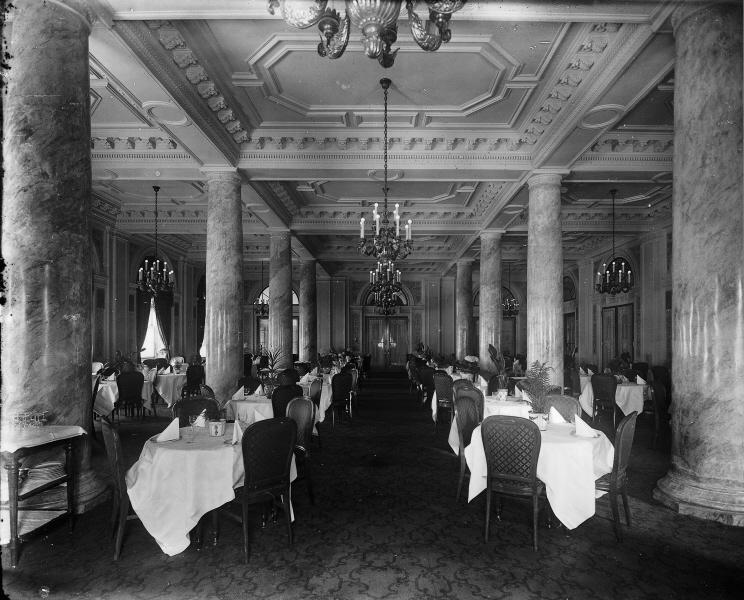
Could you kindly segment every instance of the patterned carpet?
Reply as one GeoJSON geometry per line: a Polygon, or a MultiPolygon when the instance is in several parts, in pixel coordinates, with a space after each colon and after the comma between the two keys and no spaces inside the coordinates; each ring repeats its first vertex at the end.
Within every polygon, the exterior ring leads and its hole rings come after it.
{"type": "MultiPolygon", "coordinates": [[[[260,527],[260,514],[255,516],[251,562],[243,564],[240,526],[222,518],[219,545],[187,550],[174,558],[164,555],[138,521],[129,521],[121,559],[113,563],[108,504],[80,516],[75,531],[69,535],[64,525],[25,544],[16,570],[3,569],[3,588],[10,599],[40,598],[48,587],[50,598],[121,599],[302,599],[306,600],[365,599],[629,599],[740,598],[744,587],[744,530],[677,515],[650,500],[653,484],[667,469],[668,450],[650,450],[650,423],[639,422],[630,473],[633,525],[620,545],[614,539],[607,500],[598,500],[597,515],[573,531],[541,524],[538,553],[532,551],[529,508],[524,504],[505,501],[501,523],[494,518],[490,542],[483,543],[484,499],[454,503],[459,463],[447,445],[447,426],[441,424],[435,435],[429,411],[408,394],[403,376],[371,378],[362,393],[354,423],[322,424],[322,449],[313,448],[316,505],[310,505],[304,486],[294,486],[295,544],[288,548],[283,520],[260,527]]],[[[121,429],[128,463],[135,462],[145,438],[163,428],[165,416],[140,424],[122,420],[121,429]]],[[[105,467],[101,448],[94,455],[94,464],[105,467]]],[[[8,565],[8,554],[3,550],[3,564],[8,565]]]]}

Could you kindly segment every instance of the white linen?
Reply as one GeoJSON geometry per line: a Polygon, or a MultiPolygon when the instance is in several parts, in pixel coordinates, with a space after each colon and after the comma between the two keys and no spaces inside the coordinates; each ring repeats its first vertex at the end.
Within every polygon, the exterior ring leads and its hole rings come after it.
{"type": "Polygon", "coordinates": [[[159,374],[155,377],[154,386],[158,393],[164,400],[169,407],[180,398],[181,391],[186,382],[186,374],[159,374]]]}
{"type": "MultiPolygon", "coordinates": [[[[126,483],[132,507],[147,530],[165,553],[172,556],[185,550],[189,544],[189,532],[204,514],[234,499],[234,489],[243,485],[244,474],[241,444],[226,444],[223,436],[211,437],[205,429],[198,429],[192,439],[189,431],[179,440],[164,444],[158,443],[152,438],[146,442],[138,460],[127,472],[126,483]]],[[[293,456],[291,465],[290,482],[296,479],[296,464],[293,456]]],[[[226,436],[232,437],[233,424],[229,423],[226,429],[226,436]]]]}
{"type": "Polygon", "coordinates": [[[581,437],[593,438],[598,436],[598,431],[589,426],[578,414],[575,419],[575,435],[581,437]]]}
{"type": "MultiPolygon", "coordinates": [[[[232,395],[232,400],[240,400],[246,398],[244,385],[242,386],[232,395]]],[[[262,383],[250,396],[264,396],[265,394],[264,389],[262,383]]]]}
{"type": "MultiPolygon", "coordinates": [[[[623,414],[627,415],[634,411],[640,414],[643,410],[644,393],[646,386],[632,383],[618,384],[616,390],[615,401],[623,414]]],[[[594,397],[593,388],[590,381],[580,394],[579,399],[580,404],[585,413],[592,416],[594,397]]]]}
{"type": "MultiPolygon", "coordinates": [[[[537,466],[537,477],[545,483],[547,496],[554,514],[569,530],[574,528],[595,514],[595,479],[611,471],[615,449],[603,433],[595,438],[584,438],[570,434],[574,427],[570,424],[549,424],[547,430],[540,433],[542,441],[537,466]]],[[[471,473],[469,487],[468,502],[486,489],[487,468],[480,425],[473,432],[471,442],[465,450],[465,458],[471,473]]]]}
{"type": "Polygon", "coordinates": [[[479,375],[478,378],[478,384],[480,388],[486,387],[487,389],[488,383],[482,375],[479,375]]]}
{"type": "Polygon", "coordinates": [[[563,417],[557,410],[554,406],[551,406],[549,413],[549,422],[553,423],[562,424],[567,422],[563,417]]]}
{"type": "Polygon", "coordinates": [[[582,367],[579,367],[579,372],[580,376],[586,376],[587,374],[582,367]]]}
{"type": "MultiPolygon", "coordinates": [[[[94,400],[93,411],[100,416],[107,416],[111,414],[119,397],[118,386],[115,380],[114,381],[100,380],[98,390],[94,400]]],[[[92,374],[92,392],[95,386],[97,375],[92,374]]]]}
{"type": "Polygon", "coordinates": [[[157,435],[155,439],[156,442],[165,442],[169,441],[178,440],[180,437],[179,418],[174,418],[164,431],[157,435]]]}
{"type": "Polygon", "coordinates": [[[582,375],[580,374],[579,378],[580,380],[580,391],[583,392],[586,386],[591,383],[591,376],[586,374],[582,375]]]}
{"type": "Polygon", "coordinates": [[[637,375],[636,378],[636,383],[642,385],[646,385],[647,383],[647,381],[643,379],[640,375],[637,375]]]}
{"type": "MultiPolygon", "coordinates": [[[[21,448],[29,448],[45,444],[51,441],[75,437],[81,435],[85,435],[86,431],[80,426],[74,425],[46,425],[42,427],[33,427],[21,429],[14,429],[7,418],[3,423],[0,439],[0,451],[11,453],[21,448]]],[[[7,485],[1,486],[3,494],[7,494],[7,485]]]]}
{"type": "Polygon", "coordinates": [[[523,395],[521,388],[520,389],[518,385],[515,385],[514,390],[514,397],[518,399],[520,399],[524,396],[523,395]]]}
{"type": "Polygon", "coordinates": [[[594,373],[591,369],[587,369],[587,373],[591,378],[591,376],[595,374],[594,373]]]}
{"type": "Polygon", "coordinates": [[[193,425],[195,426],[193,427],[206,427],[206,409],[204,409],[198,416],[196,420],[193,425]]]}
{"type": "Polygon", "coordinates": [[[239,399],[231,399],[226,406],[226,414],[228,419],[241,420],[244,424],[249,425],[255,422],[272,418],[274,417],[271,399],[261,395],[252,395],[250,396],[244,396],[239,399]]]}
{"type": "Polygon", "coordinates": [[[232,444],[237,444],[241,442],[243,433],[242,429],[240,425],[240,421],[235,421],[233,429],[232,444]]]}

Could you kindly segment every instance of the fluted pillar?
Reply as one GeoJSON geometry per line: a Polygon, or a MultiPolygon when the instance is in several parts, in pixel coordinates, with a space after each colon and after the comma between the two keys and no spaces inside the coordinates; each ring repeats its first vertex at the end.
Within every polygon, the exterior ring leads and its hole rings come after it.
{"type": "Polygon", "coordinates": [[[235,171],[215,170],[206,172],[208,191],[206,269],[206,315],[205,319],[206,361],[206,382],[214,391],[218,401],[225,402],[232,396],[243,373],[242,277],[242,210],[240,177],[235,171]]]}
{"type": "Polygon", "coordinates": [[[300,263],[299,311],[300,309],[300,361],[314,361],[317,356],[317,317],[316,260],[307,260],[300,263]]]}
{"type": "MultiPolygon", "coordinates": [[[[3,94],[3,161],[2,252],[5,262],[6,303],[2,308],[2,419],[21,411],[47,411],[48,424],[91,426],[91,254],[89,221],[91,185],[89,78],[88,42],[91,20],[86,2],[20,2],[13,10],[7,87],[3,94]]],[[[90,469],[90,447],[87,439],[77,457],[76,508],[79,512],[96,503],[106,489],[90,469]]],[[[51,505],[64,502],[64,488],[56,488],[61,498],[50,498],[51,505]]]]}
{"type": "Polygon", "coordinates": [[[710,5],[698,4],[679,7],[672,18],[676,43],[675,88],[674,109],[675,120],[672,289],[672,443],[670,472],[658,482],[653,497],[681,513],[744,527],[744,460],[742,394],[744,387],[744,275],[742,271],[744,198],[742,164],[742,7],[731,4],[710,5]]]}
{"type": "Polygon", "coordinates": [[[501,277],[502,231],[483,231],[481,235],[480,282],[479,317],[479,358],[481,369],[487,371],[494,370],[487,347],[491,344],[500,351],[501,343],[502,306],[501,301],[501,277]]]}
{"type": "Polygon", "coordinates": [[[459,259],[457,263],[456,286],[456,359],[461,360],[467,355],[471,355],[472,337],[473,299],[472,290],[472,281],[473,261],[470,259],[459,259]]]}
{"type": "Polygon", "coordinates": [[[279,364],[279,368],[287,368],[292,366],[292,274],[291,243],[290,232],[271,233],[270,240],[269,326],[269,350],[273,352],[280,351],[282,355],[279,364]]]}
{"type": "Polygon", "coordinates": [[[560,193],[561,175],[551,173],[534,175],[528,180],[529,192],[528,248],[527,267],[527,358],[528,368],[534,361],[547,362],[551,369],[551,383],[563,387],[564,338],[562,309],[563,305],[562,288],[563,266],[562,240],[561,236],[560,193]]]}

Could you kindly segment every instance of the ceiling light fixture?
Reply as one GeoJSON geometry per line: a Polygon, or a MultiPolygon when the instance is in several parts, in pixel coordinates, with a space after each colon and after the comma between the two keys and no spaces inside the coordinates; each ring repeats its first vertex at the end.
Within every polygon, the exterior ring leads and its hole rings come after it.
{"type": "Polygon", "coordinates": [[[174,286],[173,275],[173,271],[167,269],[167,262],[163,260],[161,269],[161,262],[158,257],[158,194],[160,187],[156,185],[152,187],[155,193],[155,209],[154,213],[155,223],[155,250],[153,259],[150,265],[149,259],[145,259],[144,267],[139,267],[138,274],[137,285],[140,290],[149,294],[154,297],[163,292],[171,292],[174,286]]]}
{"type": "Polygon", "coordinates": [[[382,262],[402,260],[412,251],[413,247],[411,236],[412,232],[412,220],[408,219],[405,225],[405,238],[400,237],[400,223],[399,204],[395,203],[395,209],[393,213],[394,225],[390,224],[388,208],[388,92],[392,80],[386,78],[382,78],[380,83],[384,91],[384,185],[383,190],[384,196],[382,216],[378,211],[379,203],[374,203],[372,217],[375,224],[375,235],[371,238],[365,238],[365,217],[360,218],[360,238],[358,246],[359,252],[368,256],[372,256],[382,262]]]}
{"type": "Polygon", "coordinates": [[[617,258],[615,254],[615,200],[617,189],[611,189],[610,193],[612,197],[612,256],[610,264],[604,263],[602,268],[604,273],[597,271],[596,277],[595,290],[600,293],[607,293],[611,295],[615,295],[620,292],[627,293],[633,286],[632,274],[628,263],[622,258],[617,258]]]}
{"type": "Polygon", "coordinates": [[[401,278],[401,274],[400,270],[396,270],[393,261],[388,261],[385,263],[378,261],[376,269],[370,271],[370,290],[374,295],[374,304],[377,308],[377,312],[386,316],[394,315],[398,307],[402,305],[400,297],[402,293],[401,278]]]}
{"type": "Polygon", "coordinates": [[[261,261],[261,292],[258,298],[255,302],[255,312],[256,316],[263,318],[268,317],[269,311],[269,306],[266,298],[264,282],[263,275],[263,261],[261,261]]]}
{"type": "MultiPolygon", "coordinates": [[[[268,0],[268,12],[273,15],[278,8],[284,21],[290,26],[305,29],[317,24],[321,37],[317,50],[319,55],[331,59],[336,59],[343,55],[349,40],[350,30],[352,24],[361,31],[365,55],[376,60],[385,68],[393,66],[398,49],[393,51],[391,47],[397,40],[397,26],[402,0],[346,0],[343,15],[333,8],[327,8],[328,0],[268,0]]],[[[423,22],[414,9],[416,1],[406,0],[406,7],[411,34],[416,43],[425,51],[436,51],[442,44],[450,41],[451,35],[449,24],[452,14],[460,10],[467,0],[425,0],[429,13],[429,19],[423,22]]]]}
{"type": "Polygon", "coordinates": [[[508,265],[508,275],[506,288],[509,292],[510,295],[505,297],[502,301],[502,312],[504,318],[516,317],[519,313],[520,305],[518,300],[513,295],[510,288],[510,262],[508,265]]]}

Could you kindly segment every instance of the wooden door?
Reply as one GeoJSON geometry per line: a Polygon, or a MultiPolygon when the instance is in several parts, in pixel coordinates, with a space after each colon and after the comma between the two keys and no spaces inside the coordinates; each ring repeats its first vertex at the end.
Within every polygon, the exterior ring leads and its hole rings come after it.
{"type": "Polygon", "coordinates": [[[385,369],[393,367],[404,366],[408,348],[408,317],[367,317],[365,322],[366,328],[365,338],[366,342],[366,352],[371,355],[371,367],[378,369],[385,369]]]}
{"type": "Polygon", "coordinates": [[[612,307],[602,308],[602,368],[607,367],[612,358],[619,358],[622,352],[627,352],[633,357],[634,340],[633,303],[612,307]]]}

